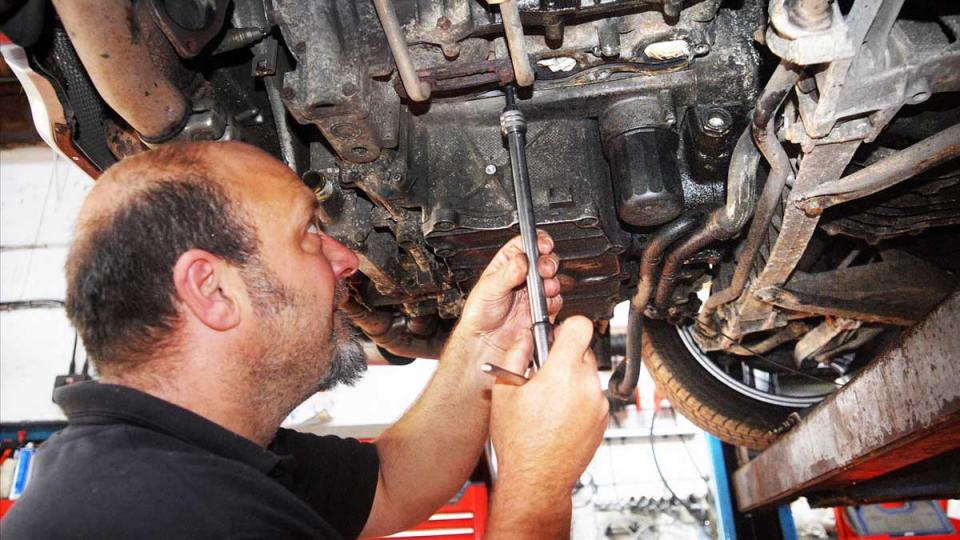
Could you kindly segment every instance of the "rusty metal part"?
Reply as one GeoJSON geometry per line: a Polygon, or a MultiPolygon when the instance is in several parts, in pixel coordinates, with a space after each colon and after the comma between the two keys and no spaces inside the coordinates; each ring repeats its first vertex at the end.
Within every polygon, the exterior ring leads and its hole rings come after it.
{"type": "MultiPolygon", "coordinates": [[[[458,63],[420,70],[416,71],[422,82],[430,86],[432,93],[444,93],[475,88],[493,84],[500,85],[505,85],[513,80],[512,66],[508,60],[501,59],[469,63],[458,63]]],[[[408,97],[401,81],[394,86],[398,94],[402,97],[408,97]]]]}
{"type": "Polygon", "coordinates": [[[960,448],[960,363],[955,362],[960,355],[960,291],[956,293],[905,334],[900,344],[871,363],[851,382],[823,402],[795,427],[758,456],[734,472],[733,479],[738,508],[742,511],[783,503],[809,492],[817,492],[862,482],[941,454],[960,448]]]}
{"type": "MultiPolygon", "coordinates": [[[[732,301],[741,295],[751,272],[754,260],[767,235],[771,220],[780,202],[785,184],[793,171],[788,158],[774,131],[773,118],[789,91],[799,78],[799,72],[795,66],[782,62],[766,87],[770,89],[757,101],[752,126],[753,138],[771,167],[763,190],[759,198],[750,228],[743,248],[738,257],[737,263],[730,285],[725,289],[711,295],[705,303],[701,316],[702,321],[707,322],[717,307],[732,301]]],[[[755,151],[752,145],[739,150],[740,143],[734,154],[755,151]]]]}
{"type": "Polygon", "coordinates": [[[869,322],[909,326],[917,322],[947,296],[957,284],[957,277],[947,273],[922,260],[900,252],[885,252],[883,261],[866,265],[849,267],[813,274],[796,271],[782,287],[771,287],[757,291],[758,298],[782,308],[810,314],[849,318],[869,322]]]}
{"type": "MultiPolygon", "coordinates": [[[[362,331],[376,344],[392,354],[408,358],[439,358],[447,334],[438,330],[431,335],[415,335],[409,328],[409,321],[405,321],[402,317],[395,317],[393,311],[371,311],[351,298],[347,298],[339,308],[344,312],[354,325],[362,331]]],[[[417,327],[418,323],[414,322],[412,326],[417,327]]]]}
{"type": "Polygon", "coordinates": [[[876,245],[883,240],[922,233],[926,230],[960,224],[960,171],[943,177],[917,178],[875,195],[847,203],[837,211],[825,215],[826,222],[821,221],[821,228],[830,235],[841,235],[863,239],[869,244],[876,245]]]}
{"type": "Polygon", "coordinates": [[[527,53],[523,28],[516,0],[498,0],[494,2],[487,2],[499,4],[504,30],[515,75],[517,86],[526,87],[533,85],[535,76],[527,53]]]}
{"type": "MultiPolygon", "coordinates": [[[[714,211],[704,227],[696,232],[669,255],[656,294],[656,304],[659,309],[667,308],[673,294],[675,276],[685,260],[714,241],[730,239],[736,235],[754,212],[758,157],[746,130],[736,145],[728,176],[726,204],[714,211]]],[[[787,62],[781,62],[768,82],[756,105],[752,127],[753,138],[760,150],[771,164],[771,171],[764,190],[763,213],[760,217],[769,220],[768,213],[772,215],[769,191],[776,191],[777,199],[787,177],[792,171],[787,157],[774,132],[773,117],[799,78],[799,69],[787,62]],[[776,190],[777,183],[781,188],[776,190]]],[[[755,218],[755,225],[751,225],[751,231],[761,226],[755,218]]],[[[736,289],[731,288],[729,296],[734,297],[736,289]]],[[[745,253],[752,260],[751,252],[745,253]]]]}
{"type": "Polygon", "coordinates": [[[847,58],[839,58],[818,69],[812,78],[816,83],[816,91],[797,94],[803,129],[794,137],[807,151],[814,144],[857,138],[871,143],[903,105],[923,103],[935,93],[960,90],[960,50],[949,36],[938,37],[937,27],[925,27],[897,18],[904,0],[853,3],[844,20],[848,28],[846,33],[857,54],[847,58]]]}
{"type": "Polygon", "coordinates": [[[106,102],[143,137],[158,143],[177,134],[186,122],[190,109],[186,99],[181,91],[167,75],[162,65],[177,61],[174,51],[144,11],[144,3],[133,4],[130,0],[55,0],[54,5],[90,78],[106,102]]]}
{"type": "Polygon", "coordinates": [[[374,128],[372,120],[369,115],[361,111],[355,111],[333,116],[316,116],[311,120],[319,128],[336,152],[345,159],[357,163],[366,163],[374,161],[381,155],[383,142],[374,128]]]}
{"type": "Polygon", "coordinates": [[[833,2],[826,0],[794,0],[790,5],[788,14],[794,23],[810,29],[822,28],[830,24],[832,12],[831,10],[833,2]]]}
{"type": "Polygon", "coordinates": [[[762,269],[743,294],[735,301],[726,306],[724,319],[725,333],[734,339],[738,339],[747,333],[769,329],[786,324],[784,315],[773,310],[770,304],[756,296],[757,291],[772,286],[781,287],[793,273],[817,227],[820,218],[808,216],[791,204],[794,195],[828,180],[837,179],[847,165],[860,143],[855,141],[815,147],[812,152],[805,154],[781,221],[779,233],[773,243],[762,269]]]}
{"type": "Polygon", "coordinates": [[[808,332],[795,344],[793,354],[795,363],[799,370],[805,360],[816,357],[826,350],[849,340],[861,326],[862,322],[854,319],[829,317],[825,320],[808,332]]]}
{"type": "Polygon", "coordinates": [[[960,155],[960,123],[915,144],[891,156],[882,159],[854,173],[842,178],[824,183],[799,196],[795,203],[800,208],[809,214],[817,215],[829,207],[873,194],[885,189],[960,155]]]}
{"type": "Polygon", "coordinates": [[[106,137],[106,143],[112,154],[119,160],[148,150],[134,130],[128,125],[115,122],[112,118],[106,118],[103,124],[106,137]]]}
{"type": "Polygon", "coordinates": [[[246,27],[244,28],[231,28],[224,32],[224,36],[218,43],[216,48],[212,51],[211,55],[216,55],[225,53],[251,46],[262,40],[269,34],[266,29],[259,27],[246,27]]]}
{"type": "Polygon", "coordinates": [[[663,256],[670,245],[690,232],[698,223],[698,216],[692,215],[681,217],[659,229],[647,242],[641,258],[637,290],[630,301],[626,334],[626,341],[624,359],[616,368],[609,379],[608,388],[612,396],[622,400],[630,400],[638,382],[641,370],[642,333],[644,314],[656,284],[663,256]]]}
{"type": "Polygon", "coordinates": [[[164,0],[152,0],[150,4],[152,8],[151,12],[158,26],[176,50],[179,55],[185,58],[192,58],[199,54],[206,46],[220,31],[223,25],[230,0],[193,0],[192,5],[193,9],[183,9],[185,6],[178,6],[177,13],[170,13],[164,0]]]}
{"type": "Polygon", "coordinates": [[[409,52],[404,34],[392,4],[391,0],[374,0],[374,4],[400,76],[407,94],[414,101],[422,102],[429,99],[431,92],[430,86],[419,79],[409,52]]]}
{"type": "Polygon", "coordinates": [[[852,57],[855,50],[847,34],[847,28],[838,3],[826,0],[771,0],[769,10],[770,20],[765,37],[765,42],[772,52],[785,60],[802,65],[818,64],[852,57]]]}
{"type": "MultiPolygon", "coordinates": [[[[774,349],[783,344],[796,339],[804,335],[810,329],[808,325],[801,321],[791,321],[787,326],[774,332],[773,334],[755,343],[751,343],[747,346],[736,344],[723,348],[724,352],[744,356],[749,356],[754,357],[759,354],[764,354],[774,349]]],[[[699,342],[700,337],[697,333],[692,336],[699,342]]],[[[698,326],[698,332],[701,327],[698,326]]]]}
{"type": "Polygon", "coordinates": [[[923,54],[903,55],[912,50],[910,43],[920,43],[924,38],[920,29],[898,24],[896,18],[903,0],[888,0],[883,2],[856,3],[846,19],[852,41],[858,46],[856,57],[832,62],[805,81],[798,93],[795,112],[791,103],[790,125],[798,124],[796,114],[802,122],[802,129],[788,128],[786,132],[802,132],[803,137],[790,137],[804,149],[800,168],[777,231],[765,230],[759,238],[770,246],[769,254],[757,276],[749,276],[751,268],[744,267],[740,274],[755,278],[747,293],[742,294],[721,313],[728,334],[737,339],[747,333],[771,329],[785,324],[790,314],[776,309],[756,296],[757,291],[770,287],[781,287],[795,269],[819,223],[819,208],[809,208],[804,212],[796,207],[795,201],[808,196],[824,184],[835,186],[846,185],[844,180],[837,181],[860,142],[872,141],[904,103],[918,103],[929,98],[931,93],[956,88],[958,77],[942,75],[956,72],[955,68],[931,70],[930,66],[953,66],[960,53],[953,45],[930,47],[923,54]],[[918,62],[919,57],[932,59],[918,62]]]}

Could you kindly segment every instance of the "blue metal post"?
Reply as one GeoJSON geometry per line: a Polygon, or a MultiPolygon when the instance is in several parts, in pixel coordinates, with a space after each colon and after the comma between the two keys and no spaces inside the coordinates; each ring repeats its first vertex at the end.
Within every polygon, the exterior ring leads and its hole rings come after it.
{"type": "Polygon", "coordinates": [[[717,528],[719,537],[725,540],[737,540],[733,509],[733,502],[730,490],[727,469],[723,454],[722,441],[709,434],[705,434],[710,454],[713,471],[713,478],[717,507],[717,528]]]}
{"type": "Polygon", "coordinates": [[[798,536],[792,512],[789,504],[779,506],[778,513],[782,534],[783,540],[798,540],[798,536]]]}

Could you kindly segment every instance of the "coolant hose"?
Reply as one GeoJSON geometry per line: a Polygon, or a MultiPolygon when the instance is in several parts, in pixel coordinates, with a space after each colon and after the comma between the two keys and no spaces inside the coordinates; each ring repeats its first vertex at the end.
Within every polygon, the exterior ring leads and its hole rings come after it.
{"type": "Polygon", "coordinates": [[[624,360],[620,363],[612,374],[608,384],[609,391],[612,396],[622,400],[629,400],[639,380],[642,351],[642,333],[644,312],[654,289],[658,276],[663,255],[671,244],[691,231],[698,224],[699,218],[696,214],[680,217],[659,229],[647,242],[641,257],[637,290],[631,299],[628,317],[624,360]]]}

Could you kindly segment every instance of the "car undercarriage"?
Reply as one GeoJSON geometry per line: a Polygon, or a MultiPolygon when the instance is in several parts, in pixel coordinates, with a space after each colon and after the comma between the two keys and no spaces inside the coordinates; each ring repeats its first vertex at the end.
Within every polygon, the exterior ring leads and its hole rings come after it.
{"type": "Polygon", "coordinates": [[[613,368],[609,392],[624,400],[633,394],[642,361],[682,413],[727,441],[763,448],[790,426],[790,415],[822,400],[955,289],[960,258],[960,6],[930,1],[728,0],[323,0],[116,0],[108,2],[57,0],[34,37],[3,52],[25,86],[44,138],[94,175],[120,159],[172,141],[241,140],[259,146],[290,166],[316,194],[325,230],[357,253],[361,263],[343,310],[392,362],[437,358],[469,291],[496,250],[519,231],[508,154],[499,125],[506,85],[515,85],[528,124],[526,152],[538,225],[555,239],[565,316],[581,313],[595,321],[600,361],[613,368]],[[609,335],[615,305],[631,301],[626,336],[609,335]]]}

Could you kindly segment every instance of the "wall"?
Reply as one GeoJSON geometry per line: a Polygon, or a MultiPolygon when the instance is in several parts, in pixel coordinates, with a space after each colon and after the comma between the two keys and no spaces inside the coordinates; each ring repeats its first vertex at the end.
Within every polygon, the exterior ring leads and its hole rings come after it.
{"type": "MultiPolygon", "coordinates": [[[[63,300],[65,287],[63,269],[73,222],[84,196],[93,185],[92,180],[76,167],[45,146],[0,151],[0,302],[46,299],[63,300]]],[[[61,309],[46,308],[0,312],[0,422],[31,420],[54,420],[62,418],[60,411],[50,400],[55,375],[66,372],[70,360],[74,334],[61,309]]]]}

